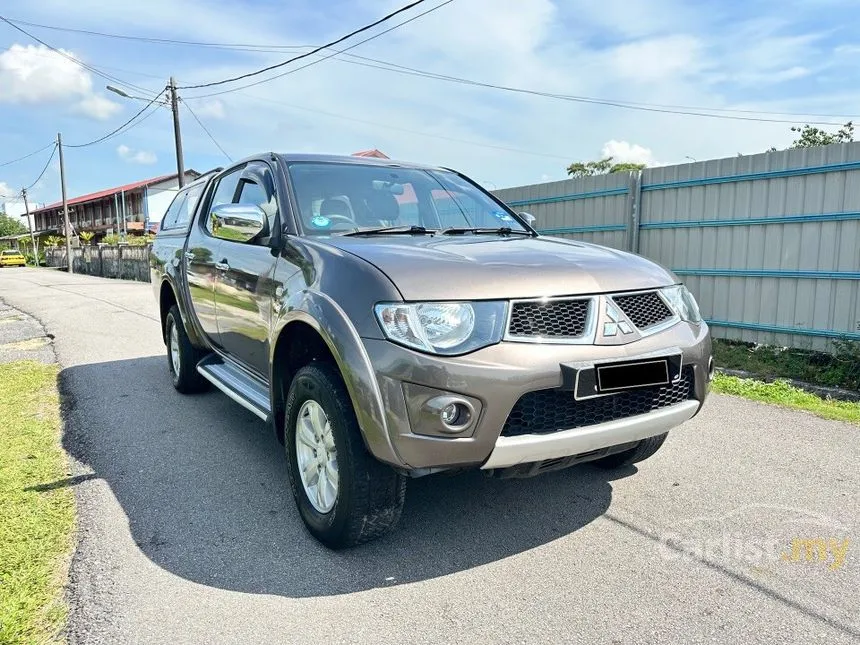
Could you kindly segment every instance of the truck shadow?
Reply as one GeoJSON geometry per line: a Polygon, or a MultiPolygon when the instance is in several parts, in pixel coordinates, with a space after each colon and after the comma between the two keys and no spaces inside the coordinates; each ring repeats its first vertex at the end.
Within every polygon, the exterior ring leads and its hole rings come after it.
{"type": "MultiPolygon", "coordinates": [[[[406,506],[399,528],[381,540],[346,551],[332,552],[319,544],[305,531],[289,491],[282,448],[266,425],[218,392],[182,397],[170,386],[164,357],[158,356],[67,368],[59,374],[65,421],[63,444],[67,451],[109,485],[127,516],[133,540],[152,562],[172,573],[201,584],[242,592],[299,597],[334,595],[430,579],[472,569],[532,549],[580,529],[607,511],[611,498],[610,474],[585,466],[525,480],[493,480],[476,473],[432,476],[409,481],[406,506]]],[[[87,476],[72,478],[80,495],[86,495],[87,476]]]]}

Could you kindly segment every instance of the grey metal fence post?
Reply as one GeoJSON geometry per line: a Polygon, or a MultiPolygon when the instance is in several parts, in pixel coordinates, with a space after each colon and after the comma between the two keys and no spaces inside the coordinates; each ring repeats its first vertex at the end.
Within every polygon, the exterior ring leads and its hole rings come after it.
{"type": "Polygon", "coordinates": [[[640,171],[635,173],[631,173],[631,184],[629,190],[630,197],[629,198],[630,229],[628,249],[630,252],[639,253],[640,241],[641,210],[642,200],[642,172],[640,171]]]}

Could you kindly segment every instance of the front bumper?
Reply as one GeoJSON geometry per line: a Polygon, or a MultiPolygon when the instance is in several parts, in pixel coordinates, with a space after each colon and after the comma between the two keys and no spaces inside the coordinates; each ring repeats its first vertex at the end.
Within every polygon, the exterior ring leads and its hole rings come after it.
{"type": "Polygon", "coordinates": [[[503,342],[460,357],[433,356],[414,351],[384,340],[363,339],[383,400],[390,443],[399,460],[395,465],[408,469],[446,468],[463,466],[497,468],[573,455],[661,434],[682,423],[697,413],[708,392],[708,365],[711,355],[709,330],[705,324],[694,325],[683,323],[626,345],[568,345],[503,342]],[[644,414],[547,434],[500,436],[506,420],[520,397],[529,392],[562,387],[563,381],[562,364],[583,364],[619,360],[679,349],[684,366],[692,367],[695,385],[692,399],[644,414]],[[465,397],[476,412],[468,431],[455,435],[442,434],[421,408],[423,400],[452,394],[465,397]]]}

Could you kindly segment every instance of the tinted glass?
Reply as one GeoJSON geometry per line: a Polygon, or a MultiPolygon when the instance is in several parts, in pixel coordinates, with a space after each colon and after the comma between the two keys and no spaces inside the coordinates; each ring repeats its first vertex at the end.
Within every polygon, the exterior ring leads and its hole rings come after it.
{"type": "Polygon", "coordinates": [[[235,193],[242,168],[238,168],[219,179],[210,205],[210,209],[218,204],[233,203],[235,193]]]}
{"type": "Polygon", "coordinates": [[[255,182],[244,180],[243,179],[238,203],[247,204],[253,204],[259,206],[267,216],[269,222],[270,230],[274,230],[275,222],[275,217],[277,214],[277,205],[274,194],[271,199],[267,198],[265,190],[255,182]]]}
{"type": "Polygon", "coordinates": [[[177,221],[180,211],[183,207],[187,199],[187,191],[183,191],[178,193],[168,208],[162,220],[160,229],[163,230],[174,228],[177,226],[177,221]]]}
{"type": "Polygon", "coordinates": [[[203,191],[205,184],[197,184],[178,193],[165,214],[160,229],[163,230],[181,228],[187,228],[200,197],[203,191]]]}
{"type": "Polygon", "coordinates": [[[319,235],[386,226],[419,225],[431,229],[451,227],[510,228],[517,230],[525,230],[511,214],[483,191],[455,173],[447,171],[354,164],[324,163],[296,163],[288,167],[305,233],[319,235]]]}
{"type": "MultiPolygon", "coordinates": [[[[209,205],[209,212],[214,207],[220,204],[233,203],[240,175],[244,167],[240,167],[233,170],[219,179],[212,198],[209,205]]],[[[211,232],[211,218],[206,217],[206,226],[211,232]]]]}

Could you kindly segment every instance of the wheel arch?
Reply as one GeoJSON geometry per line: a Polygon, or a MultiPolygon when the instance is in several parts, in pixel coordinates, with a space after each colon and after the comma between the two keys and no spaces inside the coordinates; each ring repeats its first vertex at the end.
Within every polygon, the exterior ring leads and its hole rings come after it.
{"type": "MultiPolygon", "coordinates": [[[[167,315],[173,305],[179,306],[174,289],[168,279],[163,279],[159,291],[159,304],[161,332],[162,339],[165,344],[167,343],[166,332],[166,321],[167,315]]],[[[180,315],[182,315],[181,308],[180,309],[180,315]]]]}
{"type": "Polygon", "coordinates": [[[398,466],[405,465],[391,443],[387,427],[383,399],[375,373],[360,337],[345,313],[329,298],[319,292],[302,292],[300,301],[291,303],[288,312],[279,323],[270,354],[270,393],[274,421],[279,440],[283,441],[285,402],[292,376],[299,368],[313,360],[329,360],[336,366],[345,384],[367,449],[379,460],[398,466]],[[305,357],[305,362],[294,360],[305,357]]]}

